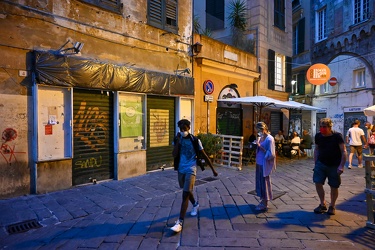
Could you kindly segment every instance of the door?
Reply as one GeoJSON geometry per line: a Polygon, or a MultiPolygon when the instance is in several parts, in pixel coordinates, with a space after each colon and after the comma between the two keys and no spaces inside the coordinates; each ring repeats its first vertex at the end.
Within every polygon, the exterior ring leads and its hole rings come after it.
{"type": "Polygon", "coordinates": [[[75,90],[73,94],[73,160],[72,167],[73,185],[77,185],[101,180],[112,179],[114,171],[113,160],[114,153],[113,130],[113,95],[111,91],[75,90]]]}

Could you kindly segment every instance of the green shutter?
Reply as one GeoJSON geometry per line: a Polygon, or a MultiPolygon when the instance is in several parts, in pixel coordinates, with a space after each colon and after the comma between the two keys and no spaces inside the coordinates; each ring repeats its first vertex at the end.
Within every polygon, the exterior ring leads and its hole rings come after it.
{"type": "Polygon", "coordinates": [[[301,95],[305,95],[305,74],[304,72],[300,72],[297,77],[298,91],[299,94],[301,95]]]}
{"type": "Polygon", "coordinates": [[[274,90],[275,88],[275,51],[274,51],[270,49],[268,51],[268,89],[274,90]]]}
{"type": "Polygon", "coordinates": [[[298,44],[297,45],[297,54],[302,53],[304,50],[304,46],[305,28],[305,18],[302,18],[298,23],[298,36],[297,40],[298,44]]]}
{"type": "Polygon", "coordinates": [[[150,25],[160,28],[163,28],[162,15],[163,17],[162,10],[162,0],[149,0],[148,3],[148,21],[150,25]]]}

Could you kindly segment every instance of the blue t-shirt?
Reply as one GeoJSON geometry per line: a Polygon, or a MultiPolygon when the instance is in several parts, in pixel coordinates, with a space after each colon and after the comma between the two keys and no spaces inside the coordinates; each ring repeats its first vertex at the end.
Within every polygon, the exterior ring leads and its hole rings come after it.
{"type": "MultiPolygon", "coordinates": [[[[189,135],[186,137],[182,137],[181,140],[180,159],[178,171],[181,173],[185,174],[189,174],[196,175],[196,153],[192,142],[189,135]]],[[[199,150],[202,150],[203,148],[200,140],[198,139],[199,150]]]]}

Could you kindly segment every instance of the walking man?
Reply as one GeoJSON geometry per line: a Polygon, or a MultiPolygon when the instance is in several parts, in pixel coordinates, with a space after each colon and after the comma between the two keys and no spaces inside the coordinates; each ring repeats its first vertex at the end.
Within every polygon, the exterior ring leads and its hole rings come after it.
{"type": "Polygon", "coordinates": [[[332,131],[332,126],[333,124],[330,118],[322,118],[319,123],[320,127],[320,133],[315,134],[315,141],[314,160],[315,164],[313,176],[313,180],[315,184],[317,193],[319,197],[320,203],[318,207],[314,209],[314,212],[320,214],[326,212],[330,215],[334,215],[336,210],[336,201],[338,197],[338,190],[341,183],[341,175],[343,172],[347,157],[347,153],[342,134],[332,131]],[[324,183],[328,177],[328,184],[331,190],[330,195],[331,203],[327,212],[327,206],[325,198],[324,183]]]}
{"type": "Polygon", "coordinates": [[[190,127],[190,121],[183,119],[178,122],[178,125],[180,131],[174,139],[174,148],[173,153],[175,170],[178,170],[178,181],[180,188],[183,188],[182,201],[179,218],[171,229],[173,231],[177,233],[182,231],[183,221],[190,201],[193,206],[191,213],[192,216],[196,216],[198,211],[199,203],[195,199],[193,193],[194,186],[196,178],[197,164],[197,154],[201,154],[201,155],[212,170],[214,176],[218,175],[204,150],[200,140],[189,133],[190,127]]]}
{"type": "Polygon", "coordinates": [[[346,143],[350,145],[349,163],[348,168],[349,169],[353,168],[352,167],[352,161],[354,153],[356,153],[358,160],[358,168],[363,168],[362,159],[362,140],[366,149],[367,147],[367,143],[363,129],[359,128],[360,124],[360,120],[355,120],[353,124],[352,128],[349,129],[346,136],[346,143]]]}

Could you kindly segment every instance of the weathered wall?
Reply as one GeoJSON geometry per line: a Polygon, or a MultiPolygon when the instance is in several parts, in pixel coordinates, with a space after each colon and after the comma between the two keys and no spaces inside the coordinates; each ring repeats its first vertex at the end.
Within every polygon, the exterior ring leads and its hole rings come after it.
{"type": "Polygon", "coordinates": [[[38,193],[45,193],[65,189],[72,187],[72,160],[61,160],[63,161],[45,162],[39,163],[37,166],[37,189],[38,193]]]}
{"type": "Polygon", "coordinates": [[[118,180],[126,179],[127,178],[136,176],[141,175],[146,173],[146,151],[138,151],[134,152],[131,152],[118,154],[118,180]]]}
{"type": "MultiPolygon", "coordinates": [[[[4,198],[12,196],[14,194],[21,195],[29,192],[30,188],[29,184],[30,174],[30,170],[28,164],[28,143],[29,139],[28,122],[28,97],[25,95],[20,95],[0,94],[0,126],[1,138],[0,161],[0,198],[4,198]]],[[[17,85],[15,82],[13,85],[17,85]]]]}

